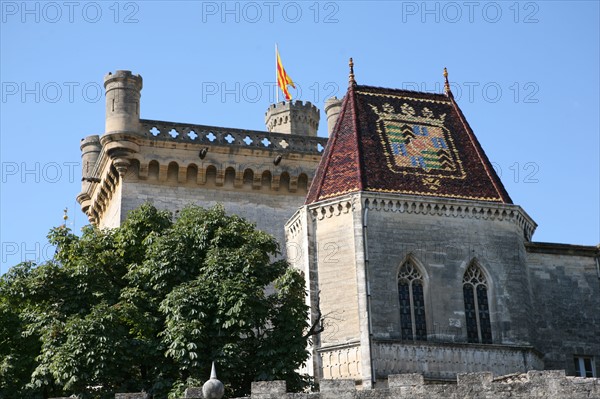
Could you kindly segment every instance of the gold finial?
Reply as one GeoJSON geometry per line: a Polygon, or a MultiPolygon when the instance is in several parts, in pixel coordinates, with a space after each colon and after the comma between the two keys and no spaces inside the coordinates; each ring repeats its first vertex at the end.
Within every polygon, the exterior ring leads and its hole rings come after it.
{"type": "Polygon", "coordinates": [[[450,95],[450,87],[448,79],[448,74],[447,69],[448,68],[444,67],[443,75],[445,79],[444,90],[446,95],[450,95]]]}
{"type": "Polygon", "coordinates": [[[66,222],[68,219],[68,208],[65,208],[64,211],[63,220],[66,222]]]}
{"type": "Polygon", "coordinates": [[[349,66],[350,70],[349,77],[349,86],[355,86],[356,84],[355,78],[354,75],[354,65],[353,60],[351,57],[349,60],[349,66]]]}

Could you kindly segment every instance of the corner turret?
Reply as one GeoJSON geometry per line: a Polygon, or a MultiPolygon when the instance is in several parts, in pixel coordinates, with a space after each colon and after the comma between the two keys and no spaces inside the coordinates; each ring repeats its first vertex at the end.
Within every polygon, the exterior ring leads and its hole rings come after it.
{"type": "Polygon", "coordinates": [[[125,174],[130,164],[131,154],[138,152],[139,147],[126,136],[139,133],[141,129],[140,122],[140,101],[142,85],[142,76],[134,75],[129,70],[117,70],[114,74],[110,73],[105,76],[104,83],[106,94],[105,134],[101,138],[101,144],[122,178],[125,174]]]}
{"type": "Polygon", "coordinates": [[[276,104],[272,104],[267,111],[265,117],[265,124],[269,132],[290,134],[303,136],[316,137],[320,116],[319,110],[316,106],[309,102],[303,102],[298,100],[287,102],[283,101],[276,104]]]}
{"type": "Polygon", "coordinates": [[[331,97],[325,101],[325,106],[324,110],[327,117],[328,132],[328,136],[330,136],[337,121],[340,111],[341,111],[342,101],[336,97],[331,97]]]}
{"type": "Polygon", "coordinates": [[[90,197],[88,193],[88,190],[92,182],[97,182],[98,178],[94,174],[95,167],[102,148],[100,143],[100,139],[98,135],[91,135],[81,140],[80,148],[82,153],[81,155],[82,161],[82,187],[81,192],[78,196],[77,199],[81,206],[83,212],[86,213],[90,205],[90,197]]]}
{"type": "Polygon", "coordinates": [[[105,134],[120,133],[134,133],[140,131],[140,101],[142,85],[142,77],[139,75],[133,75],[131,71],[123,70],[118,70],[113,74],[109,72],[104,79],[104,84],[106,95],[106,107],[105,130],[105,134]]]}

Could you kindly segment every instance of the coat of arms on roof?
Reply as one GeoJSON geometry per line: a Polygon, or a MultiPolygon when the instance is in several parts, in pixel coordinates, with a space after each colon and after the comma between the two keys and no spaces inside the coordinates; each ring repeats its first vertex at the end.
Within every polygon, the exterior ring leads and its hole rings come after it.
{"type": "Polygon", "coordinates": [[[413,106],[405,102],[400,107],[400,112],[397,112],[391,104],[385,103],[379,108],[371,104],[371,109],[378,115],[377,128],[387,159],[387,163],[390,170],[397,173],[422,175],[428,179],[428,185],[437,188],[440,181],[436,179],[437,184],[431,184],[431,177],[464,178],[465,174],[462,168],[461,163],[450,132],[444,125],[446,114],[442,114],[438,117],[427,107],[422,108],[418,114],[413,106]]]}

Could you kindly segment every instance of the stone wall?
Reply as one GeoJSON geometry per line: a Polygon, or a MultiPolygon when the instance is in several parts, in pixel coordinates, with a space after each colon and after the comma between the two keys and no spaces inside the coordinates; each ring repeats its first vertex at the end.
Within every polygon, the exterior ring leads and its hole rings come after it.
{"type": "Polygon", "coordinates": [[[121,199],[122,191],[122,181],[118,180],[115,185],[114,190],[110,199],[107,203],[104,213],[105,216],[99,221],[98,227],[103,228],[114,228],[119,227],[126,214],[122,214],[122,197],[121,199]]]}
{"type": "Polygon", "coordinates": [[[548,399],[600,399],[600,380],[596,378],[586,378],[566,377],[563,370],[556,371],[530,371],[526,373],[494,378],[490,372],[459,374],[455,384],[426,384],[421,374],[412,374],[390,375],[388,379],[387,388],[368,390],[357,390],[353,380],[322,380],[320,386],[320,393],[286,393],[285,385],[282,381],[253,383],[251,399],[405,399],[473,399],[477,398],[498,399],[508,398],[515,399],[543,398],[548,399]]]}
{"type": "Polygon", "coordinates": [[[289,239],[294,235],[295,245],[300,245],[297,234],[304,233],[310,243],[303,248],[310,253],[294,266],[311,271],[311,295],[320,294],[320,308],[325,317],[324,330],[315,344],[317,353],[315,378],[352,378],[367,385],[393,374],[419,372],[432,379],[453,379],[459,373],[484,371],[505,374],[545,368],[541,355],[532,345],[532,309],[524,243],[536,226],[519,206],[491,203],[368,193],[357,193],[303,207],[309,217],[294,217],[287,226],[289,239]],[[426,323],[426,339],[402,341],[397,283],[399,270],[407,259],[418,268],[423,280],[426,323]],[[485,275],[492,332],[492,344],[467,343],[466,321],[463,288],[463,276],[471,263],[476,263],[485,275]]]}
{"type": "Polygon", "coordinates": [[[223,204],[227,212],[239,215],[255,223],[258,229],[265,231],[274,236],[281,245],[281,251],[285,254],[284,224],[290,217],[295,209],[301,205],[304,197],[300,195],[278,195],[274,193],[268,193],[252,191],[244,192],[229,190],[225,187],[218,188],[179,186],[168,186],[139,181],[123,184],[121,200],[121,218],[124,219],[127,213],[147,201],[153,204],[160,209],[166,209],[174,212],[189,204],[194,204],[210,208],[218,203],[223,204]]]}
{"type": "MultiPolygon", "coordinates": [[[[368,216],[367,221],[369,261],[369,282],[371,287],[372,333],[375,339],[388,340],[400,339],[400,310],[398,298],[397,275],[403,263],[410,260],[419,271],[423,279],[426,322],[427,326],[427,341],[442,342],[467,342],[467,336],[463,287],[463,276],[471,263],[476,262],[486,277],[493,344],[531,346],[531,300],[529,294],[523,231],[519,219],[525,216],[518,206],[437,199],[367,195],[362,201],[367,201],[368,216]]],[[[499,374],[505,371],[490,369],[499,374]]]]}
{"type": "MultiPolygon", "coordinates": [[[[268,138],[279,145],[285,141],[278,136],[286,136],[286,148],[253,147],[235,143],[242,140],[243,134],[234,130],[214,128],[208,133],[200,131],[200,127],[173,125],[172,129],[178,129],[182,132],[193,129],[203,134],[214,134],[219,136],[214,142],[188,139],[176,139],[165,133],[167,137],[138,134],[130,134],[117,144],[135,142],[137,151],[122,161],[121,169],[127,168],[119,172],[107,155],[106,144],[96,162],[93,183],[84,182],[86,192],[77,197],[92,222],[102,227],[117,227],[125,219],[129,211],[148,201],[159,208],[175,211],[189,204],[194,204],[209,207],[221,202],[228,212],[242,216],[257,224],[258,228],[275,236],[285,254],[284,225],[303,202],[320,156],[316,143],[324,143],[322,138],[304,138],[315,142],[311,146],[292,135],[279,135],[272,133],[247,133],[255,140],[268,138]],[[229,144],[226,138],[228,133],[236,135],[236,140],[229,144]]],[[[168,123],[153,121],[165,132],[172,126],[168,123]]]]}
{"type": "Polygon", "coordinates": [[[568,374],[574,374],[574,356],[581,355],[594,357],[596,372],[600,372],[600,281],[599,248],[560,244],[531,243],[527,245],[527,259],[532,297],[535,308],[533,315],[536,341],[535,345],[544,355],[545,368],[565,368],[568,374]]]}
{"type": "MultiPolygon", "coordinates": [[[[508,375],[494,378],[493,374],[488,372],[459,374],[455,383],[439,384],[428,384],[421,374],[402,374],[389,376],[385,387],[368,390],[357,389],[354,380],[321,380],[320,391],[311,393],[286,393],[286,381],[265,381],[252,383],[251,396],[244,399],[442,399],[528,399],[533,398],[556,399],[600,399],[600,378],[567,377],[563,369],[550,371],[530,371],[526,373],[508,375]]],[[[114,399],[151,399],[151,396],[145,393],[117,393],[114,399]]],[[[184,399],[203,399],[201,388],[187,388],[184,399]]],[[[68,399],[66,398],[50,398],[54,399],[68,399]]]]}

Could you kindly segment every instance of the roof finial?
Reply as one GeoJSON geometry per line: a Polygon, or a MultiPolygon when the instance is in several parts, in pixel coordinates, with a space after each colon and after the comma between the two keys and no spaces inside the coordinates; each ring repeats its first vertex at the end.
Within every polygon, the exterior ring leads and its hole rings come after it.
{"type": "Polygon", "coordinates": [[[354,65],[353,60],[351,57],[349,60],[349,66],[350,70],[349,77],[349,86],[355,86],[356,84],[354,73],[354,65]]]}
{"type": "Polygon", "coordinates": [[[448,72],[446,67],[444,67],[443,75],[445,79],[444,90],[445,94],[448,96],[452,95],[451,94],[450,87],[448,79],[448,72]]]}

